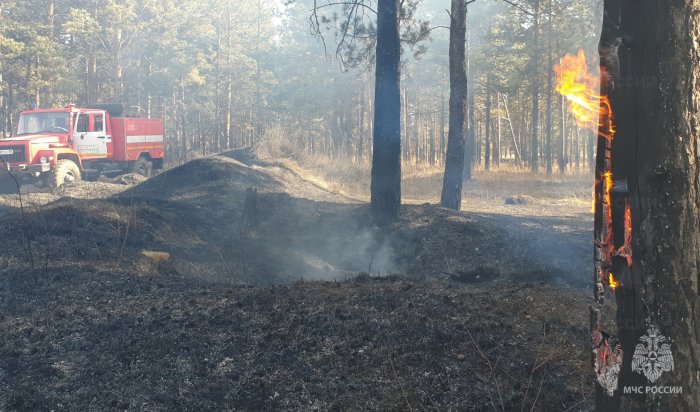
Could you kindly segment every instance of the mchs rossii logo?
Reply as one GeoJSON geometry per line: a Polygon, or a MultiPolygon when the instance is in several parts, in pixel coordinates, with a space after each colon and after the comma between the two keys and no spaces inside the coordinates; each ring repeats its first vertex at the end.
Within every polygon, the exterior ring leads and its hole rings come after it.
{"type": "Polygon", "coordinates": [[[674,369],[674,361],[669,340],[665,336],[661,335],[656,327],[650,326],[647,330],[646,335],[640,336],[640,343],[636,345],[632,360],[632,370],[643,375],[652,383],[656,382],[661,375],[674,369]]]}
{"type": "MultiPolygon", "coordinates": [[[[632,370],[645,376],[648,380],[652,384],[658,380],[664,372],[670,372],[674,370],[674,360],[671,348],[671,343],[669,339],[661,334],[657,328],[653,325],[648,327],[646,334],[640,337],[639,342],[635,348],[632,359],[632,370]]],[[[664,394],[681,394],[683,388],[674,386],[625,386],[623,391],[627,394],[641,393],[664,394]]]]}

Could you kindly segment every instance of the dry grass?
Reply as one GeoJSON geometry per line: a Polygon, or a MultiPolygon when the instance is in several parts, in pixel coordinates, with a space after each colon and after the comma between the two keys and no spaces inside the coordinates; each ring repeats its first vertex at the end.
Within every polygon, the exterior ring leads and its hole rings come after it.
{"type": "MultiPolygon", "coordinates": [[[[573,204],[580,206],[590,204],[593,177],[588,171],[570,173],[563,175],[556,173],[549,175],[542,173],[534,175],[529,171],[509,164],[505,164],[488,171],[478,167],[474,170],[472,180],[464,182],[464,198],[503,202],[507,197],[515,195],[526,195],[538,200],[543,201],[573,204]]],[[[321,187],[361,200],[368,200],[371,175],[371,166],[368,161],[333,158],[305,153],[293,156],[273,155],[275,151],[268,147],[258,154],[268,161],[273,160],[321,187]]],[[[443,166],[434,166],[404,162],[402,166],[403,185],[402,191],[404,202],[411,203],[438,203],[442,188],[443,166]]]]}

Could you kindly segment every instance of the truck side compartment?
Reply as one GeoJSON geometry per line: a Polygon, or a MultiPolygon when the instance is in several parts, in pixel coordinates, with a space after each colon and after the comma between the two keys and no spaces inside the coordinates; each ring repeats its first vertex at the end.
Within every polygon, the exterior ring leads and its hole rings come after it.
{"type": "Polygon", "coordinates": [[[112,141],[113,157],[115,161],[127,161],[132,162],[136,160],[141,156],[145,156],[149,159],[162,159],[164,154],[164,144],[163,140],[164,130],[161,119],[120,117],[122,118],[112,118],[111,126],[112,132],[112,141]]]}

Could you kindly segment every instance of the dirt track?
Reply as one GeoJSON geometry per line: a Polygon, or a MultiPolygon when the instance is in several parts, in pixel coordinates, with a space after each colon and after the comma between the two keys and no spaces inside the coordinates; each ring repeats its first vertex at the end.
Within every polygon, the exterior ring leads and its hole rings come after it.
{"type": "MultiPolygon", "coordinates": [[[[509,206],[517,216],[508,217],[478,198],[472,213],[455,213],[428,205],[407,205],[397,226],[379,230],[369,223],[367,207],[353,198],[308,181],[283,166],[254,162],[237,151],[227,156],[197,160],[132,187],[101,183],[108,197],[90,199],[69,197],[80,192],[95,194],[94,188],[79,186],[60,194],[28,195],[25,221],[11,208],[0,220],[0,234],[6,241],[0,256],[0,410],[7,409],[192,409],[310,409],[439,410],[535,408],[541,410],[590,408],[586,310],[588,291],[582,287],[588,253],[586,216],[562,217],[553,209],[543,215],[541,204],[509,206]],[[142,250],[166,251],[173,256],[168,262],[155,263],[142,256],[142,250]],[[246,188],[257,188],[254,204],[246,200],[246,188]],[[300,278],[331,280],[327,282],[298,282],[300,278]],[[541,228],[557,229],[544,237],[541,228]]],[[[12,208],[13,197],[6,197],[3,203],[12,208]]]]}

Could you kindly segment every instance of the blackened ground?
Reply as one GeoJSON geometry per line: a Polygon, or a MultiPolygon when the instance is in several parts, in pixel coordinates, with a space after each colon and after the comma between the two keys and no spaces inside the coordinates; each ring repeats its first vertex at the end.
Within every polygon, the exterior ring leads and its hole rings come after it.
{"type": "Polygon", "coordinates": [[[365,410],[520,410],[584,410],[591,407],[585,310],[586,298],[580,291],[534,283],[527,285],[498,282],[469,287],[440,281],[413,281],[399,277],[373,278],[362,276],[343,282],[297,282],[292,285],[248,288],[214,286],[163,276],[145,276],[108,272],[72,271],[39,276],[36,284],[29,273],[5,275],[0,295],[2,300],[0,360],[0,409],[7,410],[365,410]]]}
{"type": "Polygon", "coordinates": [[[427,204],[406,205],[397,224],[381,230],[372,224],[365,204],[303,177],[282,165],[259,162],[245,153],[238,152],[196,160],[131,187],[112,183],[85,183],[54,193],[24,193],[22,214],[17,195],[0,199],[7,210],[0,220],[0,365],[0,410],[275,410],[401,410],[420,409],[443,410],[584,410],[590,408],[591,375],[587,345],[588,292],[578,274],[585,261],[569,234],[576,233],[583,244],[585,219],[558,223],[540,215],[531,221],[498,213],[456,213],[427,204]],[[538,250],[553,250],[569,244],[578,260],[569,266],[538,250]],[[142,251],[169,252],[171,259],[153,263],[142,251]],[[550,227],[563,229],[554,237],[542,234],[550,227]]]}

